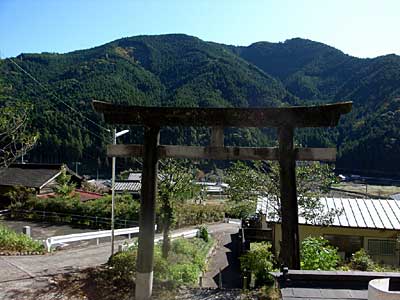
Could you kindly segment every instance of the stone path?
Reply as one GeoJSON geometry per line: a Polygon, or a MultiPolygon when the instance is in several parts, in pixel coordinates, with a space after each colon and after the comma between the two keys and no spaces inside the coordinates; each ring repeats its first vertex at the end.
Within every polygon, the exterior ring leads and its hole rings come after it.
{"type": "Polygon", "coordinates": [[[239,245],[237,240],[235,238],[239,228],[238,224],[233,226],[229,227],[222,231],[219,231],[214,234],[215,238],[218,242],[215,251],[215,253],[211,258],[208,265],[208,271],[203,276],[203,287],[210,288],[217,288],[219,283],[219,275],[221,272],[222,280],[222,287],[230,289],[233,288],[241,288],[242,284],[241,282],[240,267],[238,256],[239,245]]]}

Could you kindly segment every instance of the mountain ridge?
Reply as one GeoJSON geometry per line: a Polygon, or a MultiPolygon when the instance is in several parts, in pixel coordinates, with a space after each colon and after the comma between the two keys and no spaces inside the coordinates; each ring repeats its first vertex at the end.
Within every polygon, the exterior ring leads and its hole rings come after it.
{"type": "MultiPolygon", "coordinates": [[[[235,46],[202,41],[198,38],[181,34],[152,36],[147,35],[123,38],[85,50],[78,50],[63,54],[47,53],[18,55],[15,61],[45,83],[62,98],[77,109],[85,112],[96,121],[101,122],[101,118],[91,110],[89,99],[105,100],[133,105],[207,107],[256,107],[317,104],[350,100],[354,102],[354,111],[345,117],[338,128],[325,131],[315,129],[297,134],[298,142],[306,146],[337,146],[339,150],[338,166],[344,168],[399,172],[400,160],[394,154],[400,151],[400,135],[398,121],[400,105],[396,99],[400,97],[400,57],[396,55],[385,55],[372,59],[356,58],[328,45],[300,38],[290,39],[282,43],[259,42],[246,46],[235,46]],[[370,148],[371,160],[364,152],[370,148]],[[368,144],[373,141],[376,145],[372,148],[368,144]]],[[[46,157],[52,161],[62,160],[73,161],[85,158],[85,153],[89,151],[97,156],[97,161],[104,161],[105,134],[99,133],[103,140],[99,143],[82,128],[95,129],[88,123],[78,119],[70,124],[67,117],[56,111],[50,114],[52,106],[65,111],[63,107],[48,95],[36,95],[37,86],[24,77],[6,60],[1,60],[0,65],[1,82],[6,87],[5,98],[24,99],[36,103],[34,125],[43,132],[40,144],[31,154],[33,160],[44,161],[46,157]],[[56,150],[49,154],[48,147],[52,147],[56,150]],[[64,127],[56,122],[60,120],[64,127]]],[[[276,136],[271,130],[227,130],[227,141],[232,144],[249,145],[272,145],[276,136]]],[[[167,129],[165,142],[207,144],[207,129],[178,130],[167,129]]],[[[139,132],[134,140],[139,141],[142,136],[139,132]]]]}

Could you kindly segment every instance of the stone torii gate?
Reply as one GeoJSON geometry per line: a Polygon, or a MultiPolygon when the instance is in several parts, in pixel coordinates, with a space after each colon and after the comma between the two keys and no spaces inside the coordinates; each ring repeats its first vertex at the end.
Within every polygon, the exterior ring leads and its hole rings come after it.
{"type": "Polygon", "coordinates": [[[282,234],[282,256],[283,264],[291,269],[300,269],[298,222],[298,213],[295,170],[296,160],[319,161],[334,161],[336,157],[336,148],[294,148],[294,128],[313,127],[331,127],[336,126],[341,115],[350,112],[352,107],[352,102],[346,102],[318,106],[302,107],[260,108],[186,108],[164,107],[147,107],[118,105],[94,100],[93,105],[96,111],[102,113],[106,122],[112,124],[140,125],[144,127],[144,145],[107,145],[107,155],[111,157],[143,157],[141,200],[140,212],[136,286],[136,300],[150,299],[152,292],[154,243],[155,207],[157,184],[158,159],[167,157],[176,158],[230,160],[278,160],[280,167],[280,179],[282,234]],[[266,147],[262,148],[246,147],[224,147],[223,129],[226,127],[276,127],[278,132],[279,147],[266,147]],[[211,143],[208,147],[168,145],[159,145],[159,134],[162,126],[205,127],[211,127],[211,143]]]}

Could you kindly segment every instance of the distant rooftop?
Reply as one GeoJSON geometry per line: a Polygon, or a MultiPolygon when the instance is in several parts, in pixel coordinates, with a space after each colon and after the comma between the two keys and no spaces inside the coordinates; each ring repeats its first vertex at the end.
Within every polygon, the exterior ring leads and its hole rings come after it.
{"type": "Polygon", "coordinates": [[[128,179],[126,180],[132,181],[136,181],[140,182],[141,181],[142,173],[129,173],[128,179]]]}
{"type": "MultiPolygon", "coordinates": [[[[54,178],[61,172],[62,164],[34,164],[31,163],[27,164],[11,164],[8,168],[4,168],[0,170],[0,185],[5,186],[22,186],[32,188],[40,188],[44,185],[50,180],[54,178]]],[[[72,171],[67,168],[68,173],[69,173],[80,179],[83,179],[72,171]]]]}
{"type": "Polygon", "coordinates": [[[115,184],[115,191],[120,192],[126,191],[129,192],[135,192],[139,193],[141,189],[141,183],[136,181],[126,180],[122,181],[116,181],[115,184]]]}
{"type": "MultiPolygon", "coordinates": [[[[391,199],[367,199],[359,198],[355,199],[347,198],[331,198],[323,197],[320,199],[326,210],[331,209],[336,209],[343,210],[343,212],[339,217],[335,216],[332,226],[362,228],[379,229],[400,230],[400,201],[391,199]]],[[[257,211],[261,211],[266,214],[268,219],[269,214],[272,210],[271,204],[267,197],[260,197],[257,204],[257,211]]],[[[299,224],[309,224],[303,217],[299,216],[299,224]]],[[[277,218],[273,219],[269,217],[268,221],[277,222],[277,218]]]]}
{"type": "Polygon", "coordinates": [[[394,194],[389,197],[392,198],[392,199],[400,201],[400,193],[396,194],[394,194]]]}

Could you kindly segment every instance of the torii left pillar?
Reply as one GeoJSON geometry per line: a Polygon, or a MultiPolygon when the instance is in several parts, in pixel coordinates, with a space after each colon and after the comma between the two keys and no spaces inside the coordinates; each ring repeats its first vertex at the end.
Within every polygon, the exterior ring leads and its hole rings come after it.
{"type": "Polygon", "coordinates": [[[160,129],[157,127],[144,127],[144,150],[142,176],[141,197],[139,228],[137,267],[136,278],[135,299],[140,300],[146,300],[150,299],[152,294],[153,278],[154,237],[155,219],[155,211],[157,187],[158,158],[157,149],[159,142],[159,135],[160,129]]]}

